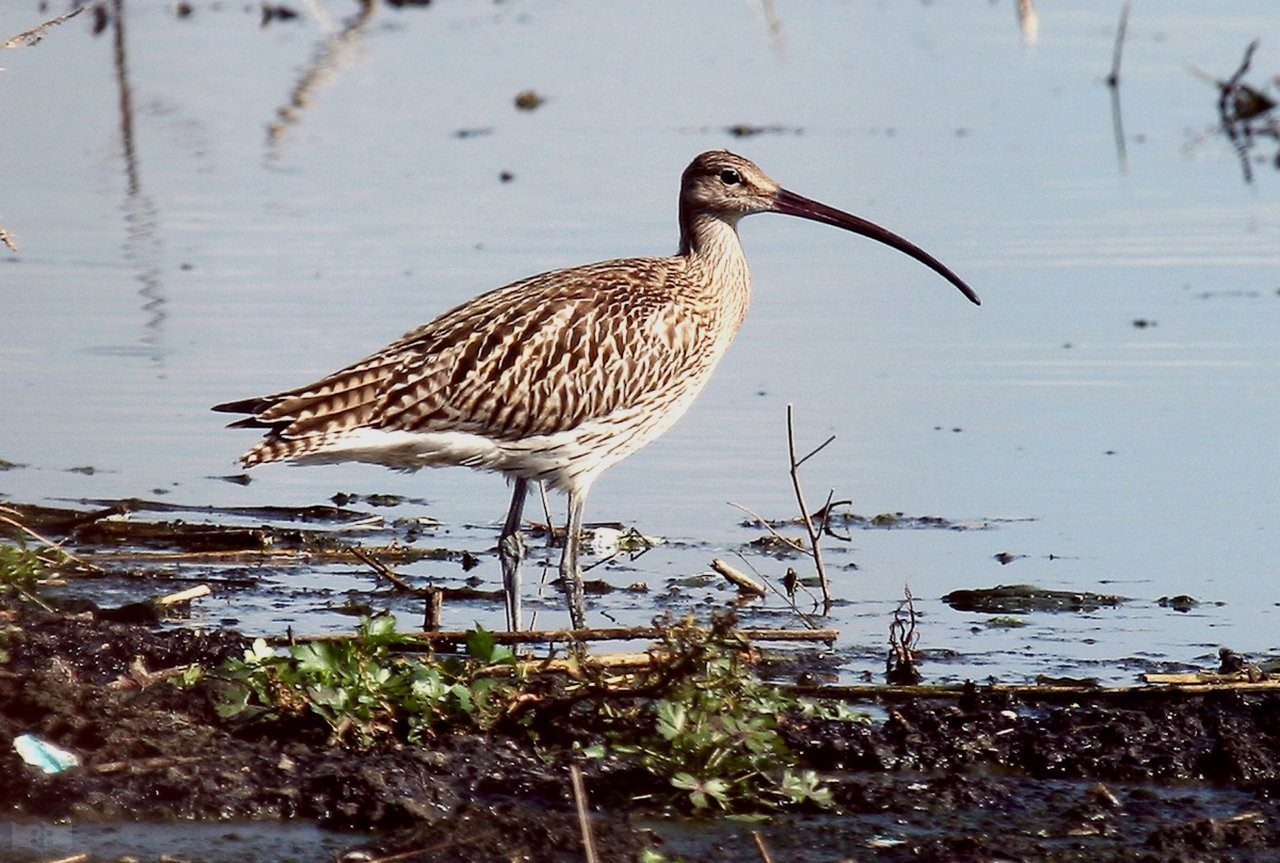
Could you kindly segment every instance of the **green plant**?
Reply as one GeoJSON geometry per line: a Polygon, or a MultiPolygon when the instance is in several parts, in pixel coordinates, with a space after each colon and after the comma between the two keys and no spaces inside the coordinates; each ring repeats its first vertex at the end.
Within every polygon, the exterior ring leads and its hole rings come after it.
{"type": "Polygon", "coordinates": [[[43,552],[28,547],[20,541],[16,544],[0,543],[0,585],[29,591],[48,573],[51,563],[43,552]]]}
{"type": "Polygon", "coordinates": [[[515,665],[515,656],[482,628],[471,634],[468,644],[470,659],[418,660],[395,654],[393,649],[406,640],[395,631],[395,618],[390,615],[362,620],[354,637],[342,640],[305,642],[280,653],[258,638],[240,660],[226,662],[218,675],[228,684],[218,708],[220,715],[268,721],[290,715],[314,714],[328,724],[338,739],[353,731],[366,744],[401,727],[412,741],[444,725],[460,723],[486,727],[500,716],[512,686],[511,680],[485,673],[495,665],[515,665]]]}
{"type": "Polygon", "coordinates": [[[832,796],[813,771],[798,771],[779,729],[787,714],[804,709],[797,700],[761,682],[746,666],[742,644],[723,627],[714,627],[709,635],[687,624],[669,629],[666,663],[682,670],[660,682],[661,696],[622,708],[604,708],[607,742],[584,750],[589,757],[620,759],[667,781],[693,809],[730,811],[809,803],[821,806],[829,805],[832,796]]]}

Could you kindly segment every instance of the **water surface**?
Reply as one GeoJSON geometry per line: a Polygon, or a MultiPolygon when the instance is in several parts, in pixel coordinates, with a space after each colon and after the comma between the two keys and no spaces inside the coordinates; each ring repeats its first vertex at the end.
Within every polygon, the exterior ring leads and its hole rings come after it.
{"type": "MultiPolygon", "coordinates": [[[[1034,38],[1019,27],[1011,4],[434,4],[424,9],[320,3],[295,20],[261,26],[257,8],[199,2],[182,18],[167,4],[125,3],[98,36],[88,13],[50,31],[38,46],[0,54],[0,158],[8,168],[0,219],[21,247],[0,257],[0,458],[23,466],[0,473],[0,494],[19,501],[145,497],[192,505],[311,505],[342,492],[398,494],[421,501],[378,512],[440,521],[431,542],[479,553],[491,548],[507,498],[501,479],[454,469],[404,476],[362,466],[259,469],[248,487],[222,481],[253,436],[226,429],[209,404],[301,384],[357,358],[472,295],[536,271],[610,257],[673,251],[678,174],[697,151],[726,146],[754,159],[789,188],[876,220],[910,237],[956,269],[984,298],[980,309],[906,257],[819,225],[761,215],[741,225],[756,284],[752,314],[709,389],[679,427],[597,483],[587,518],[618,521],[669,541],[636,560],[595,570],[618,585],[647,582],[650,595],[612,594],[595,612],[631,622],[728,601],[729,590],[682,583],[718,555],[778,578],[789,564],[753,552],[733,499],[773,519],[795,514],[786,468],[785,405],[795,404],[801,448],[837,438],[804,468],[810,499],[851,498],[855,512],[937,516],[982,530],[860,530],[830,545],[844,675],[877,669],[890,614],[908,584],[922,612],[922,648],[963,652],[964,660],[925,667],[932,679],[1076,672],[1130,681],[1134,657],[1206,664],[1222,643],[1244,652],[1277,651],[1277,538],[1280,328],[1280,182],[1265,140],[1245,159],[1216,131],[1216,94],[1186,64],[1228,77],[1251,39],[1270,32],[1271,4],[1167,2],[1132,12],[1120,87],[1124,148],[1117,147],[1107,76],[1119,4],[1095,2],[1043,9],[1034,38]],[[1132,603],[1083,616],[1031,615],[1026,629],[990,629],[938,601],[946,591],[1005,582],[1124,594],[1132,603]],[[1206,603],[1182,615],[1155,602],[1185,592],[1206,603]],[[548,100],[533,112],[516,110],[514,95],[531,87],[548,100]],[[740,123],[769,129],[745,138],[728,131],[740,123]]],[[[330,607],[374,582],[356,566],[272,575],[296,603],[228,593],[197,608],[197,624],[233,618],[249,631],[317,631],[351,626],[330,607]]],[[[466,575],[454,561],[414,564],[413,578],[497,583],[495,559],[466,575]]],[[[30,2],[0,12],[0,31],[17,33],[52,15],[30,2]]],[[[501,608],[471,603],[449,609],[448,625],[501,624],[501,608]]],[[[1259,87],[1280,68],[1280,46],[1263,42],[1249,79],[1259,87]]],[[[561,619],[557,595],[532,606],[544,625],[561,619]]],[[[777,601],[747,618],[792,623],[777,601]]]]}

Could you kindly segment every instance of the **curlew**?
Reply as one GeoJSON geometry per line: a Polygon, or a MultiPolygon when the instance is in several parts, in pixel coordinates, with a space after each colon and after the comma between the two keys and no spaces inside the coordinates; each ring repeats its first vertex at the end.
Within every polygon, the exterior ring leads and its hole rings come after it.
{"type": "Polygon", "coordinates": [[[699,154],[683,173],[679,197],[680,246],[675,256],[611,260],[532,276],[473,298],[362,360],[306,386],[266,396],[217,405],[213,410],[248,415],[230,426],[267,429],[265,437],[240,458],[245,467],[271,462],[318,463],[361,461],[403,470],[455,465],[502,473],[514,483],[498,546],[511,628],[520,625],[521,519],[529,481],[540,481],[567,494],[568,520],[560,573],[574,627],[585,625],[579,552],[585,501],[593,482],[608,468],[662,434],[682,416],[706,384],[738,330],[748,308],[751,282],[736,224],[744,216],[770,211],[829,224],[893,247],[936,271],[977,305],[977,295],[947,267],[909,241],[873,223],[785,190],[751,161],[723,150],[699,154]]]}

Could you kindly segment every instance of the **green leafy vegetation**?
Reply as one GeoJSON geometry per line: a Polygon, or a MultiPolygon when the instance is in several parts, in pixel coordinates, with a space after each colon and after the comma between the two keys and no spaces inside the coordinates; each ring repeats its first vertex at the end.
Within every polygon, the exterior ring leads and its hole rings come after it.
{"type": "Polygon", "coordinates": [[[416,740],[446,724],[466,724],[486,728],[499,718],[514,686],[512,679],[483,674],[494,666],[515,666],[515,656],[482,628],[472,634],[467,646],[471,662],[459,658],[425,661],[396,654],[393,650],[407,640],[395,632],[395,618],[390,615],[362,620],[353,639],[301,643],[279,653],[260,638],[245,650],[243,659],[228,662],[218,675],[228,683],[219,707],[220,715],[265,721],[309,712],[325,720],[339,740],[353,733],[362,744],[402,729],[408,740],[416,740]]]}
{"type": "Polygon", "coordinates": [[[27,527],[16,510],[6,506],[0,506],[0,594],[16,592],[38,602],[33,593],[40,583],[47,578],[58,568],[67,564],[70,558],[55,545],[50,543],[27,527]],[[41,541],[33,547],[26,542],[30,537],[41,541]]]}
{"type": "Polygon", "coordinates": [[[584,750],[590,758],[617,759],[668,781],[678,796],[694,810],[745,811],[804,804],[828,806],[832,795],[813,770],[799,770],[779,730],[789,715],[845,719],[862,718],[842,707],[830,709],[816,702],[798,700],[762,682],[747,668],[746,645],[721,621],[708,634],[688,621],[668,628],[666,655],[672,659],[653,696],[622,707],[606,704],[600,712],[606,728],[606,742],[584,750]],[[671,667],[680,668],[680,674],[668,674],[671,667]]]}
{"type": "Polygon", "coordinates": [[[599,741],[580,750],[586,757],[645,771],[671,790],[660,802],[695,811],[754,812],[792,805],[828,806],[832,795],[815,772],[799,769],[780,731],[790,718],[860,719],[844,706],[797,699],[759,681],[749,667],[748,645],[734,633],[732,619],[716,620],[709,632],[688,620],[665,627],[665,641],[652,651],[653,663],[646,671],[621,676],[594,665],[586,655],[570,660],[568,675],[537,675],[483,628],[469,634],[466,657],[415,656],[404,652],[411,639],[396,632],[393,616],[362,620],[353,638],[307,642],[278,650],[260,639],[213,675],[222,685],[221,715],[243,721],[270,722],[300,716],[318,717],[331,729],[334,740],[367,745],[389,736],[416,741],[446,730],[496,731],[525,736],[539,746],[551,738],[599,741]],[[572,714],[573,729],[563,721],[572,714]]]}
{"type": "Polygon", "coordinates": [[[0,584],[7,588],[20,588],[26,591],[32,590],[47,574],[51,568],[51,564],[43,551],[31,548],[22,543],[13,544],[0,542],[0,584]]]}

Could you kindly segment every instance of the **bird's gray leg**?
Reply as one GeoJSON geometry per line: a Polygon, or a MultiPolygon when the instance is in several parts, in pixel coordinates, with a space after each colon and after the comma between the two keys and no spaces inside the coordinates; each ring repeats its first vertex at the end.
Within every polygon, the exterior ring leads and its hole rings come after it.
{"type": "Polygon", "coordinates": [[[568,499],[568,519],[564,551],[561,559],[560,570],[561,580],[569,602],[570,619],[573,628],[580,629],[585,627],[585,604],[582,577],[579,561],[579,551],[581,538],[583,513],[585,504],[585,493],[570,493],[568,499]]]}
{"type": "Polygon", "coordinates": [[[524,553],[524,544],[520,534],[523,509],[527,491],[527,480],[523,478],[515,478],[513,485],[513,495],[500,538],[498,547],[503,576],[504,589],[507,607],[508,630],[517,631],[521,628],[521,563],[524,553]]]}

